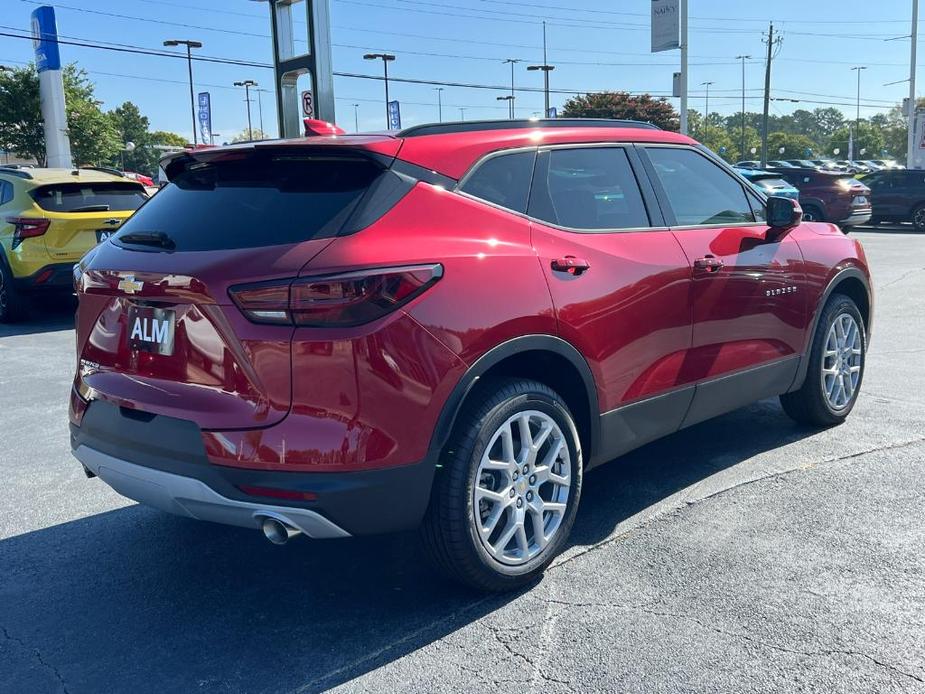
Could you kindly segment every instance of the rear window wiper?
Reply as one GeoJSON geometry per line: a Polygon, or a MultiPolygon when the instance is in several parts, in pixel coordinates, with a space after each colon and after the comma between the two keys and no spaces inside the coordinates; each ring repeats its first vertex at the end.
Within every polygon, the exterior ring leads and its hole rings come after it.
{"type": "Polygon", "coordinates": [[[73,212],[104,212],[110,210],[110,204],[93,204],[84,206],[72,208],[68,211],[73,212]]]}
{"type": "Polygon", "coordinates": [[[115,237],[123,243],[130,244],[155,246],[171,250],[175,248],[175,243],[165,232],[131,232],[122,234],[115,237]]]}

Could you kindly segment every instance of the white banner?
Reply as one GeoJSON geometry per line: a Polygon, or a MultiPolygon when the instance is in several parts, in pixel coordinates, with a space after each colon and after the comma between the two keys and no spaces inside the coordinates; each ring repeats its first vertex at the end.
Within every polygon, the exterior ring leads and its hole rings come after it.
{"type": "Polygon", "coordinates": [[[680,48],[680,39],[679,20],[680,16],[679,5],[680,0],[651,0],[651,52],[658,52],[680,48]]]}

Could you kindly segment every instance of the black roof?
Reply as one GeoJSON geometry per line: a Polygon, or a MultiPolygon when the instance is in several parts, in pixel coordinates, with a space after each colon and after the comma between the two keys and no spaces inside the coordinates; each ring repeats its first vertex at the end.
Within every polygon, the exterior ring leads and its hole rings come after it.
{"type": "Polygon", "coordinates": [[[591,127],[599,128],[604,127],[636,128],[660,130],[658,126],[647,122],[617,119],[567,118],[558,118],[554,119],[520,119],[469,121],[428,124],[409,127],[396,133],[396,137],[412,137],[417,136],[459,133],[522,128],[591,127]]]}

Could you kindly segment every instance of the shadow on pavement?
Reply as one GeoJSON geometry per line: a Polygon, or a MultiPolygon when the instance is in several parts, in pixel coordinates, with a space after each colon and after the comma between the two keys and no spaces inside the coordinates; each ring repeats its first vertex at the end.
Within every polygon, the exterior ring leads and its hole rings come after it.
{"type": "Polygon", "coordinates": [[[73,329],[75,320],[76,300],[73,296],[67,295],[58,296],[40,297],[31,299],[28,315],[20,322],[7,324],[0,322],[0,338],[18,335],[35,334],[73,329]]]}
{"type": "Polygon", "coordinates": [[[900,235],[923,235],[923,232],[918,231],[910,224],[883,224],[875,226],[858,226],[851,231],[881,234],[900,235]]]}
{"type": "MultiPolygon", "coordinates": [[[[100,691],[322,691],[399,658],[495,610],[516,596],[479,596],[444,581],[424,565],[415,534],[331,541],[295,541],[282,548],[270,545],[257,532],[186,520],[135,505],[0,541],[0,563],[4,576],[0,590],[0,622],[10,643],[23,646],[0,656],[12,692],[30,683],[40,664],[55,668],[71,693],[100,691]]],[[[733,466],[760,452],[812,434],[790,423],[774,402],[767,401],[654,443],[586,476],[585,494],[572,539],[579,544],[599,543],[622,520],[719,471],[733,466]]]]}

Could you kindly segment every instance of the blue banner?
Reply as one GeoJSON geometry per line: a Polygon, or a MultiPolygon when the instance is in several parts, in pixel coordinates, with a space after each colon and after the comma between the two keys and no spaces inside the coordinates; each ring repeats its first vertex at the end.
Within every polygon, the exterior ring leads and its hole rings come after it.
{"type": "Polygon", "coordinates": [[[546,114],[546,118],[554,119],[558,117],[557,108],[555,107],[550,107],[547,112],[546,114]]]}
{"type": "Polygon", "coordinates": [[[31,21],[34,51],[37,69],[39,73],[49,70],[60,70],[61,66],[54,8],[50,6],[40,6],[31,13],[31,21]]]}
{"type": "Polygon", "coordinates": [[[211,144],[212,127],[211,116],[211,101],[209,92],[202,92],[198,94],[198,117],[200,128],[200,136],[201,144],[211,144]]]}
{"type": "Polygon", "coordinates": [[[396,130],[401,129],[400,104],[398,100],[388,101],[389,130],[396,130]]]}

